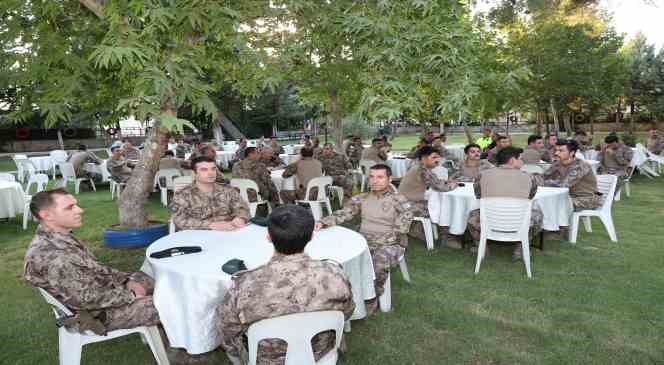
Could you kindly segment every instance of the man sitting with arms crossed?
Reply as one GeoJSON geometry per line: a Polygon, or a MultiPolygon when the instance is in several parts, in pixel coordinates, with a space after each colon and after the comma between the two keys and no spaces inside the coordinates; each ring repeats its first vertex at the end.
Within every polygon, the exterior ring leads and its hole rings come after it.
{"type": "Polygon", "coordinates": [[[322,169],[325,174],[333,178],[333,184],[342,187],[344,190],[344,197],[349,198],[352,194],[353,185],[352,182],[352,175],[348,174],[352,167],[350,161],[342,154],[335,152],[331,143],[326,143],[319,159],[322,165],[322,169]]]}
{"type": "MultiPolygon", "coordinates": [[[[487,198],[498,197],[531,199],[535,196],[537,189],[536,179],[529,174],[520,170],[523,165],[523,161],[521,159],[522,149],[509,146],[499,150],[496,159],[499,167],[481,172],[478,180],[474,184],[475,193],[477,198],[487,198]]],[[[543,214],[538,206],[533,203],[531,214],[531,218],[529,235],[531,240],[542,230],[543,214]]],[[[480,216],[480,210],[475,210],[470,213],[468,224],[468,229],[476,245],[479,243],[481,231],[480,216]]],[[[520,244],[517,244],[513,255],[514,260],[522,257],[522,248],[520,244]]],[[[489,252],[487,245],[486,255],[489,252]]]]}
{"type": "Polygon", "coordinates": [[[463,149],[466,156],[465,160],[461,164],[458,170],[453,174],[452,179],[463,182],[474,182],[479,176],[480,172],[489,169],[494,168],[494,166],[486,160],[480,160],[481,153],[481,149],[479,145],[475,144],[469,144],[463,149]]]}
{"type": "Polygon", "coordinates": [[[208,229],[226,231],[231,231],[245,226],[249,218],[249,206],[242,200],[238,191],[234,188],[216,183],[217,173],[217,167],[214,160],[205,156],[199,156],[192,160],[193,181],[191,185],[185,187],[175,192],[173,199],[169,205],[169,210],[173,213],[172,218],[177,228],[182,230],[191,229],[208,229]]]}
{"type": "MultiPolygon", "coordinates": [[[[295,313],[334,310],[343,312],[346,320],[350,318],[355,308],[350,285],[340,265],[330,261],[315,260],[304,254],[304,248],[312,237],[315,223],[310,210],[298,206],[289,205],[276,208],[269,216],[268,231],[268,239],[273,243],[275,252],[268,263],[253,270],[236,273],[218,311],[221,320],[220,327],[222,346],[233,364],[247,364],[248,356],[243,337],[250,325],[261,320],[295,313]]],[[[257,364],[284,364],[287,345],[283,340],[271,339],[260,341],[258,349],[257,364]]],[[[334,348],[335,334],[332,330],[315,335],[312,341],[314,356],[317,361],[334,348]]]]}
{"type": "Polygon", "coordinates": [[[527,141],[528,145],[523,151],[521,158],[524,164],[537,164],[541,162],[543,158],[545,152],[544,147],[544,143],[543,139],[541,135],[530,135],[527,141]]]}
{"type": "Polygon", "coordinates": [[[98,262],[86,244],[75,237],[70,231],[82,225],[82,210],[77,204],[77,200],[63,189],[56,189],[38,193],[31,198],[30,211],[40,223],[26,253],[24,263],[24,276],[32,285],[44,289],[75,313],[74,321],[78,323],[78,331],[91,330],[100,335],[113,330],[155,325],[159,323],[159,315],[153,304],[152,292],[154,288],[152,279],[140,272],[128,273],[118,271],[98,262]]]}
{"type": "Polygon", "coordinates": [[[632,149],[620,142],[619,138],[615,135],[610,135],[605,138],[605,145],[602,146],[602,150],[599,155],[600,164],[598,173],[603,174],[611,174],[620,177],[625,177],[629,174],[628,172],[633,155],[632,149]]]}
{"type": "MultiPolygon", "coordinates": [[[[400,258],[404,255],[408,242],[407,234],[413,219],[412,206],[404,196],[394,191],[391,185],[391,170],[389,166],[382,164],[372,166],[369,170],[369,178],[370,192],[357,195],[346,202],[345,207],[322,219],[317,227],[322,228],[334,226],[351,220],[360,214],[361,220],[359,232],[365,237],[368,243],[374,266],[376,295],[382,295],[387,277],[389,268],[398,265],[400,258]]],[[[367,301],[368,309],[372,313],[376,308],[376,299],[367,301]]]]}

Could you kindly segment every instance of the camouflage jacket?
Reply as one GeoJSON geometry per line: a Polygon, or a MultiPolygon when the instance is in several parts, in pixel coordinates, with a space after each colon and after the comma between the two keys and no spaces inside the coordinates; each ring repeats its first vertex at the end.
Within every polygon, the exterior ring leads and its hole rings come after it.
{"type": "Polygon", "coordinates": [[[269,168],[278,168],[285,167],[286,165],[284,161],[280,158],[278,154],[274,154],[268,158],[264,157],[261,157],[259,161],[269,168]]]}
{"type": "Polygon", "coordinates": [[[323,154],[320,155],[319,160],[322,164],[322,168],[324,173],[329,176],[344,176],[348,174],[348,171],[352,169],[352,166],[349,160],[343,155],[335,152],[330,156],[326,156],[323,154]]]}
{"type": "Polygon", "coordinates": [[[332,215],[323,218],[321,222],[324,227],[334,226],[351,220],[357,216],[361,216],[360,233],[367,239],[369,246],[374,247],[397,244],[404,244],[403,240],[409,231],[414,215],[410,202],[402,195],[389,189],[383,192],[370,192],[357,195],[346,201],[343,209],[337,211],[332,215]]]}
{"type": "Polygon", "coordinates": [[[132,170],[128,167],[127,163],[128,163],[127,159],[121,155],[117,157],[112,157],[108,160],[107,165],[108,169],[112,176],[117,176],[125,174],[131,174],[132,170]]]}
{"type": "Polygon", "coordinates": [[[646,144],[648,151],[654,154],[659,155],[664,149],[664,137],[660,136],[655,137],[657,138],[653,138],[649,137],[646,142],[646,144]]]}
{"type": "Polygon", "coordinates": [[[554,162],[543,174],[534,174],[537,185],[542,186],[563,187],[569,189],[570,197],[574,198],[584,196],[594,196],[597,191],[597,183],[596,178],[591,166],[584,161],[576,159],[569,165],[565,166],[558,161],[554,162]]]}
{"type": "MultiPolygon", "coordinates": [[[[350,318],[354,310],[354,304],[350,285],[340,265],[327,261],[314,260],[304,254],[282,255],[276,253],[267,264],[250,271],[241,272],[235,275],[231,286],[226,293],[222,303],[217,310],[221,319],[220,327],[222,346],[234,364],[247,363],[248,357],[244,344],[243,336],[250,325],[261,320],[296,313],[330,310],[342,311],[346,319],[350,318]]],[[[265,340],[260,342],[258,350],[257,363],[265,365],[285,364],[286,343],[281,340],[265,340]]],[[[316,335],[312,341],[314,355],[317,361],[334,347],[334,332],[328,331],[316,335]]]]}
{"type": "Polygon", "coordinates": [[[183,188],[174,193],[173,199],[169,205],[169,209],[172,213],[172,219],[178,229],[209,229],[209,225],[214,222],[225,221],[229,221],[236,217],[244,218],[245,220],[249,220],[249,209],[247,203],[242,200],[238,191],[230,186],[216,184],[213,191],[208,194],[200,191],[195,182],[188,186],[183,188]]]}
{"type": "Polygon", "coordinates": [[[271,174],[266,165],[257,160],[244,159],[244,160],[238,162],[233,165],[232,173],[234,178],[248,179],[254,181],[258,186],[261,196],[265,199],[269,199],[272,194],[277,191],[276,187],[271,178],[271,174]]]}
{"type": "Polygon", "coordinates": [[[126,149],[123,146],[122,151],[122,156],[129,160],[139,160],[140,158],[140,151],[137,147],[133,147],[126,149]]]}
{"type": "Polygon", "coordinates": [[[363,147],[362,143],[349,143],[347,147],[345,153],[346,151],[346,154],[350,160],[359,161],[361,158],[363,151],[364,147],[363,147]]]}

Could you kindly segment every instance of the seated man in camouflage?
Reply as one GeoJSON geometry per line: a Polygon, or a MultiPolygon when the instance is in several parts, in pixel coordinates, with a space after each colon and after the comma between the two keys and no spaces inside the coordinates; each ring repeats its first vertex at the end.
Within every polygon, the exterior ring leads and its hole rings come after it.
{"type": "Polygon", "coordinates": [[[603,174],[611,174],[620,177],[626,177],[629,173],[630,165],[633,155],[633,150],[628,146],[622,143],[616,135],[610,135],[605,138],[605,142],[599,155],[600,166],[599,167],[598,173],[603,174]]]}
{"type": "Polygon", "coordinates": [[[140,159],[140,150],[134,146],[131,142],[129,138],[124,138],[122,142],[123,142],[122,149],[122,156],[128,160],[135,161],[140,159]]]}
{"type": "Polygon", "coordinates": [[[159,315],[153,304],[152,292],[154,287],[152,279],[140,272],[128,273],[119,271],[98,262],[86,244],[74,236],[70,231],[81,226],[83,210],[77,205],[77,200],[63,189],[57,189],[38,193],[32,197],[30,208],[32,215],[41,222],[25,254],[24,269],[24,276],[32,285],[44,289],[75,313],[75,317],[67,321],[66,325],[76,326],[78,331],[91,330],[98,334],[104,334],[108,331],[155,325],[159,323],[159,315]]]}
{"type": "Polygon", "coordinates": [[[578,147],[578,143],[573,140],[559,140],[556,145],[555,160],[549,169],[541,175],[536,175],[539,185],[568,188],[571,199],[575,210],[595,209],[601,205],[603,200],[601,195],[598,191],[596,177],[590,165],[586,162],[575,157],[578,147]]]}
{"type": "MultiPolygon", "coordinates": [[[[375,287],[377,296],[382,295],[388,275],[389,268],[398,265],[400,259],[405,253],[408,243],[407,234],[413,219],[412,207],[407,198],[395,191],[390,184],[392,180],[390,167],[383,164],[373,165],[369,170],[369,178],[370,192],[357,195],[346,202],[344,209],[338,210],[333,214],[322,219],[317,227],[324,228],[340,224],[351,220],[359,215],[361,219],[359,232],[366,238],[372,258],[375,275],[375,287]]],[[[367,301],[370,313],[376,309],[376,299],[367,301]]]]}
{"type": "Polygon", "coordinates": [[[352,168],[350,161],[342,154],[335,152],[331,143],[326,143],[319,159],[322,165],[322,169],[326,176],[329,176],[333,178],[333,185],[339,186],[344,189],[344,197],[349,198],[352,194],[353,185],[352,180],[352,175],[348,173],[352,168]]]}
{"type": "Polygon", "coordinates": [[[464,151],[466,158],[460,165],[457,171],[452,175],[451,179],[463,182],[474,182],[479,176],[482,171],[494,168],[494,166],[486,160],[480,160],[481,152],[481,148],[479,145],[472,143],[465,146],[464,151]]]}
{"type": "Polygon", "coordinates": [[[378,164],[382,164],[386,162],[387,158],[387,153],[384,147],[384,142],[382,138],[374,138],[372,141],[372,145],[368,148],[363,150],[361,157],[361,160],[368,160],[373,161],[378,164]]]}
{"type": "Polygon", "coordinates": [[[541,135],[530,135],[527,141],[528,145],[524,150],[522,155],[522,159],[525,164],[539,164],[542,160],[545,152],[544,147],[544,143],[543,139],[541,135]]]}
{"type": "Polygon", "coordinates": [[[487,154],[487,159],[491,164],[496,165],[497,161],[496,158],[497,154],[500,150],[509,146],[511,146],[511,140],[508,136],[499,135],[496,139],[496,146],[489,150],[487,154]]]}
{"type": "Polygon", "coordinates": [[[165,150],[164,155],[160,160],[159,166],[159,170],[171,169],[175,169],[181,172],[181,165],[179,160],[175,158],[175,154],[170,150],[165,150]]]}
{"type": "Polygon", "coordinates": [[[203,156],[215,162],[216,171],[216,183],[221,184],[227,184],[230,182],[224,176],[221,167],[217,164],[216,159],[216,149],[212,145],[208,144],[203,144],[197,149],[198,153],[194,153],[190,156],[189,167],[193,170],[192,164],[194,159],[203,156]]]}
{"type": "MultiPolygon", "coordinates": [[[[233,364],[246,364],[248,359],[244,336],[250,325],[261,320],[296,313],[333,310],[343,312],[346,319],[350,318],[355,308],[350,285],[340,264],[329,261],[314,260],[304,253],[304,248],[311,239],[314,228],[314,220],[309,210],[298,206],[288,205],[274,209],[269,217],[268,236],[274,246],[275,253],[268,263],[253,270],[239,272],[233,276],[231,286],[226,293],[218,312],[221,319],[220,327],[222,346],[233,364]]],[[[284,364],[287,345],[284,341],[276,339],[260,341],[258,349],[257,364],[284,364]]],[[[311,342],[315,359],[319,360],[334,348],[335,334],[332,330],[315,335],[311,342]]]]}
{"type": "MultiPolygon", "coordinates": [[[[302,200],[305,199],[306,190],[309,183],[312,179],[323,176],[321,162],[313,158],[313,148],[303,147],[300,151],[301,158],[299,160],[288,165],[282,173],[282,177],[285,178],[296,176],[298,184],[295,191],[281,190],[282,198],[285,202],[292,202],[296,199],[302,200]]],[[[312,189],[310,192],[310,199],[315,199],[315,194],[317,194],[317,189],[312,189]]]]}
{"type": "Polygon", "coordinates": [[[648,134],[648,138],[646,144],[647,150],[651,153],[656,155],[660,155],[664,149],[664,137],[658,134],[658,131],[655,125],[649,129],[648,134]]]}
{"type": "Polygon", "coordinates": [[[279,157],[279,153],[275,154],[273,148],[268,146],[266,146],[260,149],[260,156],[259,161],[264,164],[267,168],[271,170],[284,168],[286,165],[283,160],[279,157]]]}
{"type": "Polygon", "coordinates": [[[117,146],[112,146],[111,149],[112,156],[107,163],[107,168],[112,176],[117,182],[124,183],[128,181],[132,173],[133,166],[122,154],[122,150],[117,146]]]}
{"type": "MultiPolygon", "coordinates": [[[[256,147],[247,147],[245,150],[245,159],[234,164],[232,170],[233,178],[246,179],[254,181],[257,185],[259,189],[259,193],[263,199],[276,204],[279,200],[278,191],[271,178],[271,174],[266,165],[260,161],[260,155],[256,147]]],[[[256,192],[253,189],[248,191],[249,200],[253,202],[257,200],[256,192]]]]}
{"type": "MultiPolygon", "coordinates": [[[[524,165],[521,159],[522,149],[509,146],[500,150],[495,158],[499,167],[481,172],[479,178],[474,184],[475,194],[477,198],[489,198],[500,197],[511,198],[532,199],[535,195],[537,191],[537,184],[535,178],[519,169],[524,165]]],[[[533,204],[531,214],[530,229],[529,233],[531,241],[541,230],[543,221],[543,215],[538,205],[533,204]]],[[[480,214],[479,209],[471,211],[468,222],[468,229],[475,243],[479,243],[481,231],[480,214]]],[[[513,256],[516,260],[522,257],[522,246],[517,243],[513,256]]],[[[488,244],[486,254],[488,254],[488,244]]]]}
{"type": "Polygon", "coordinates": [[[359,162],[363,153],[363,149],[364,149],[361,138],[357,136],[353,136],[351,143],[348,144],[345,151],[346,155],[352,164],[353,168],[357,168],[359,166],[359,162]]]}
{"type": "Polygon", "coordinates": [[[85,163],[93,163],[97,165],[101,164],[101,162],[97,156],[93,153],[87,150],[87,146],[83,144],[80,144],[77,152],[73,153],[68,159],[68,160],[72,165],[74,169],[76,176],[80,178],[85,177],[90,177],[88,172],[85,169],[85,163]]]}
{"type": "Polygon", "coordinates": [[[231,231],[245,226],[249,218],[249,207],[242,199],[236,189],[226,185],[221,185],[216,182],[217,167],[214,160],[204,156],[200,156],[192,160],[193,183],[175,192],[173,199],[169,205],[169,209],[172,213],[172,218],[176,227],[181,230],[192,229],[206,229],[226,231],[231,231]]]}

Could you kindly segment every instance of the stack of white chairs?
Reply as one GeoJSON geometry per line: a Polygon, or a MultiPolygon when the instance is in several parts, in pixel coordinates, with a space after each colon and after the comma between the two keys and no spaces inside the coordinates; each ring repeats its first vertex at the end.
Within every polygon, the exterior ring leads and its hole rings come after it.
{"type": "Polygon", "coordinates": [[[530,226],[532,201],[527,199],[507,198],[498,197],[494,198],[484,198],[480,199],[480,214],[481,232],[475,268],[475,274],[479,272],[481,263],[484,258],[486,251],[487,240],[491,239],[496,241],[509,242],[517,241],[521,243],[523,260],[526,268],[527,277],[532,278],[530,258],[529,230],[530,226]]]}
{"type": "Polygon", "coordinates": [[[332,214],[331,202],[327,194],[327,188],[332,185],[333,179],[328,176],[322,176],[310,180],[307,186],[305,196],[303,200],[296,200],[296,204],[303,203],[308,205],[312,211],[315,221],[319,221],[322,217],[322,205],[324,204],[330,214],[332,214]],[[316,199],[310,201],[310,192],[313,188],[317,188],[317,194],[316,199]]]}
{"type": "Polygon", "coordinates": [[[17,177],[18,181],[22,183],[26,181],[26,178],[35,173],[36,173],[36,169],[32,163],[29,159],[26,154],[17,154],[12,157],[17,167],[17,177]]]}
{"type": "MultiPolygon", "coordinates": [[[[163,342],[157,326],[143,326],[130,329],[121,329],[109,332],[104,336],[97,335],[89,331],[81,333],[63,326],[58,328],[59,344],[59,365],[79,365],[81,361],[83,346],[92,343],[102,342],[136,333],[140,334],[144,342],[148,344],[153,354],[158,365],[168,365],[169,362],[163,342]]],[[[63,304],[43,289],[39,288],[40,293],[52,308],[55,315],[56,319],[73,315],[73,313],[63,304]]]]}
{"type": "Polygon", "coordinates": [[[256,215],[257,207],[260,205],[266,205],[269,213],[271,213],[271,207],[268,201],[264,200],[259,193],[259,189],[257,185],[254,181],[249,179],[245,179],[233,178],[230,182],[231,186],[236,188],[240,190],[240,195],[245,202],[249,205],[250,210],[250,214],[252,218],[256,215]],[[249,201],[248,191],[253,189],[256,193],[257,201],[253,202],[249,201]]]}
{"type": "MultiPolygon", "coordinates": [[[[642,161],[642,163],[635,167],[643,174],[649,178],[658,177],[661,175],[651,167],[651,163],[654,161],[650,155],[652,155],[648,151],[643,144],[639,143],[640,144],[636,144],[636,149],[635,153],[640,155],[639,161],[642,161]]],[[[660,159],[664,159],[660,157],[660,159]]]]}
{"type": "Polygon", "coordinates": [[[605,227],[612,242],[617,242],[617,237],[615,228],[612,217],[612,205],[614,200],[612,198],[616,189],[618,178],[613,175],[597,175],[598,190],[604,197],[602,205],[596,209],[573,212],[571,222],[570,233],[570,242],[575,244],[577,240],[579,222],[580,218],[584,218],[584,225],[587,232],[592,232],[590,217],[598,217],[605,227]]]}
{"type": "Polygon", "coordinates": [[[60,163],[59,167],[62,174],[62,179],[59,187],[67,188],[65,187],[70,183],[75,183],[75,194],[79,194],[80,188],[80,183],[84,181],[89,181],[94,191],[96,191],[96,188],[93,179],[86,177],[76,177],[75,171],[73,166],[70,162],[60,163]]]}

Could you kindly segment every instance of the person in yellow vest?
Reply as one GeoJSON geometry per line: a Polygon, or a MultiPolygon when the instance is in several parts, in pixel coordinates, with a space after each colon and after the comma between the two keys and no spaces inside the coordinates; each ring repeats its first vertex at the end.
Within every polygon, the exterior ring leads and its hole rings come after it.
{"type": "Polygon", "coordinates": [[[486,149],[493,141],[492,138],[492,132],[491,128],[484,128],[482,137],[479,138],[475,140],[475,144],[479,145],[482,150],[486,149]]]}
{"type": "MultiPolygon", "coordinates": [[[[301,158],[297,161],[287,166],[282,174],[282,178],[288,178],[294,176],[296,176],[298,184],[294,193],[295,197],[300,200],[304,199],[308,183],[314,178],[323,176],[321,162],[313,158],[314,150],[310,147],[303,147],[300,152],[301,158]]],[[[282,191],[282,200],[292,202],[293,198],[292,192],[282,191]]],[[[316,189],[312,189],[310,198],[314,198],[317,193],[316,189]]]]}

